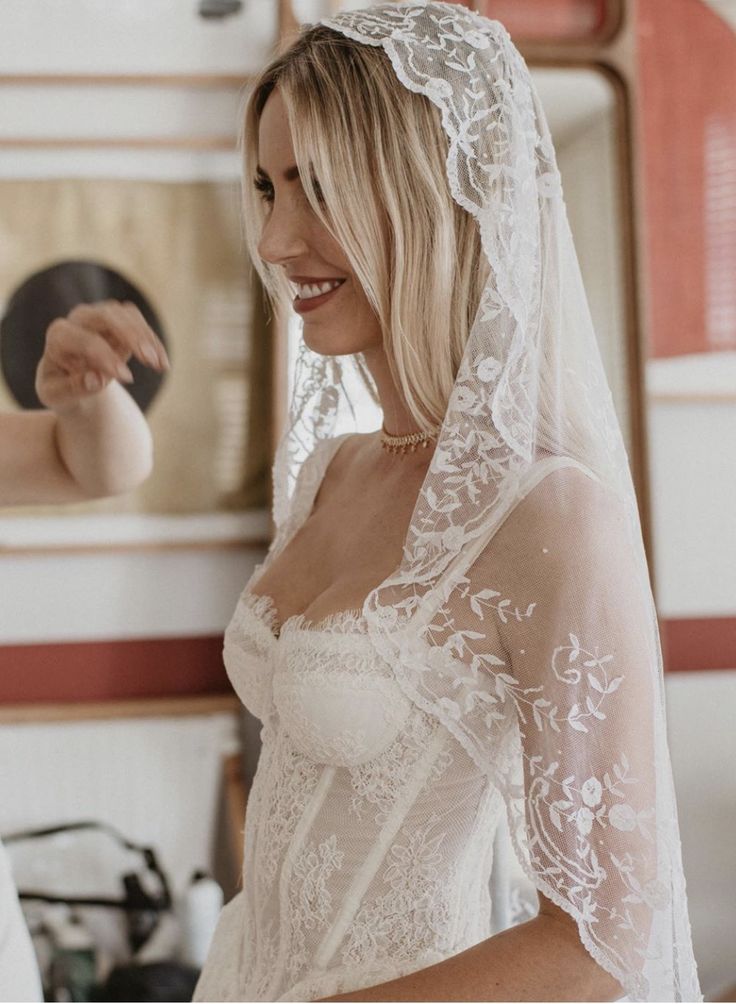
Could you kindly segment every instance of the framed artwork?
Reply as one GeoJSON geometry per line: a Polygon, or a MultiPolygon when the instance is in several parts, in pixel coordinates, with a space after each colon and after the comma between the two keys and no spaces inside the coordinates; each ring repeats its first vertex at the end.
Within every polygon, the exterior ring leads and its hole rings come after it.
{"type": "Polygon", "coordinates": [[[146,414],[154,439],[155,471],[136,491],[122,497],[74,505],[5,509],[0,519],[0,545],[5,550],[144,545],[163,546],[211,542],[258,543],[267,540],[271,450],[270,335],[262,292],[254,277],[244,246],[238,157],[236,149],[237,105],[245,78],[225,74],[218,78],[142,79],[121,88],[119,79],[0,78],[17,97],[70,88],[78,95],[95,83],[101,95],[91,113],[104,116],[104,97],[113,96],[131,124],[137,107],[144,118],[169,121],[174,103],[180,114],[190,98],[192,123],[198,120],[196,103],[220,90],[215,121],[223,122],[222,134],[166,135],[76,135],[73,115],[63,136],[0,137],[0,409],[39,408],[32,385],[49,323],[79,303],[115,298],[133,300],[165,343],[173,366],[163,379],[133,362],[134,382],[129,389],[146,414]]]}

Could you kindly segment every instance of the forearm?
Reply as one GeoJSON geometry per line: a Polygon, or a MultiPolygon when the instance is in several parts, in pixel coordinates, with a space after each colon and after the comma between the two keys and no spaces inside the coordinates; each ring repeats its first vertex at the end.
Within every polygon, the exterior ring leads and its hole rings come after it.
{"type": "Polygon", "coordinates": [[[454,956],[404,977],[354,992],[320,999],[326,1001],[520,1001],[593,1001],[616,1000],[623,992],[617,982],[596,964],[576,937],[571,937],[569,927],[554,918],[539,915],[532,920],[504,931],[454,956]]]}
{"type": "Polygon", "coordinates": [[[92,497],[120,494],[133,488],[147,477],[152,467],[152,439],[146,420],[137,405],[119,383],[113,381],[101,393],[81,401],[58,414],[55,429],[55,440],[61,463],[85,496],[92,497]]]}

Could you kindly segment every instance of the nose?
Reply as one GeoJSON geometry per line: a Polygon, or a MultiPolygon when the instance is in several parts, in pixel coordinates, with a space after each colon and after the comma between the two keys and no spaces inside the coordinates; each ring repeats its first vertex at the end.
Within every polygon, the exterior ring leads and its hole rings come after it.
{"type": "Polygon", "coordinates": [[[283,202],[275,201],[272,206],[271,211],[265,221],[257,246],[260,257],[271,264],[280,265],[304,253],[308,246],[300,225],[299,214],[283,202]]]}

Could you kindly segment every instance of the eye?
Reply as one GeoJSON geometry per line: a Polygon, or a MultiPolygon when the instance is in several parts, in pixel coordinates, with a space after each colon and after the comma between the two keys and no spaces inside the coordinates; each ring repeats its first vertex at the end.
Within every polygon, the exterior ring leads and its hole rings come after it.
{"type": "Polygon", "coordinates": [[[263,202],[272,203],[274,198],[274,192],[272,184],[267,178],[260,176],[256,176],[253,183],[255,188],[258,192],[263,202]]]}

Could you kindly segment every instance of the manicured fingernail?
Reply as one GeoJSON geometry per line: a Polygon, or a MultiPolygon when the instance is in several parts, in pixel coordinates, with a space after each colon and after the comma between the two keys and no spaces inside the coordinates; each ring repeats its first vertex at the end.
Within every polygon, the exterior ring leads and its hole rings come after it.
{"type": "Polygon", "coordinates": [[[84,374],[83,382],[86,390],[93,391],[99,389],[101,382],[98,376],[92,372],[88,372],[84,374]]]}
{"type": "Polygon", "coordinates": [[[132,373],[128,367],[124,364],[120,363],[117,367],[117,371],[119,378],[127,382],[133,382],[133,377],[132,373]]]}
{"type": "Polygon", "coordinates": [[[159,360],[157,354],[151,346],[146,344],[146,345],[141,346],[141,353],[143,357],[150,366],[157,367],[159,364],[159,360]]]}

